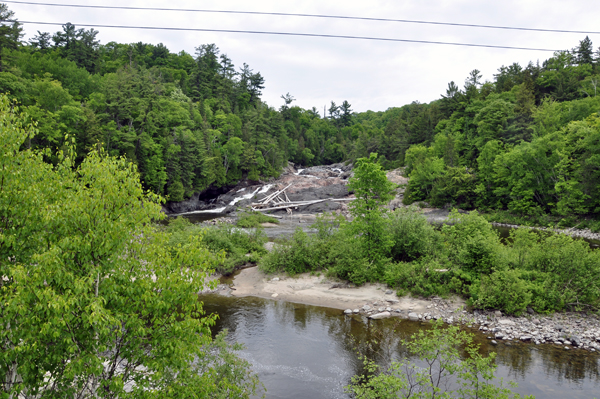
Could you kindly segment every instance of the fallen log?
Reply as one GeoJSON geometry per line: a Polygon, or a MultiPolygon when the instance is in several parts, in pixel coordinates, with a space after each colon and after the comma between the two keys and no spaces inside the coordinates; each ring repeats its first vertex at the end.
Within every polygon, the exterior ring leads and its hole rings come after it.
{"type": "Polygon", "coordinates": [[[294,183],[290,183],[288,186],[281,190],[277,191],[261,200],[259,202],[263,203],[267,203],[275,197],[277,196],[289,188],[294,183]]]}
{"type": "Polygon", "coordinates": [[[289,208],[295,208],[301,206],[306,206],[328,201],[351,201],[356,198],[350,198],[348,199],[325,199],[310,201],[290,203],[286,203],[286,204],[274,207],[268,208],[254,208],[255,205],[264,205],[262,204],[252,204],[251,206],[252,210],[257,211],[263,212],[267,211],[284,209],[289,208]]]}

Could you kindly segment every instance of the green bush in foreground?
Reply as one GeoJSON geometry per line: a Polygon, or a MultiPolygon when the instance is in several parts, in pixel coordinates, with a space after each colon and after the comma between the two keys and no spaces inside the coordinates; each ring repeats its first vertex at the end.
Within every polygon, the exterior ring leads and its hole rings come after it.
{"type": "MultiPolygon", "coordinates": [[[[425,363],[424,368],[406,360],[392,361],[390,366],[384,368],[365,356],[363,362],[366,374],[353,376],[351,385],[345,388],[358,399],[439,398],[517,399],[522,397],[512,392],[503,382],[495,377],[494,352],[487,357],[481,356],[472,340],[472,335],[463,332],[456,326],[443,327],[441,322],[435,322],[431,330],[421,330],[409,339],[401,341],[411,355],[416,356],[420,361],[425,363]],[[466,352],[466,357],[461,355],[466,352]]],[[[513,382],[509,386],[517,386],[513,382]]],[[[533,395],[525,398],[533,399],[533,395]]]]}
{"type": "Polygon", "coordinates": [[[220,257],[207,248],[201,237],[192,237],[171,248],[167,246],[168,235],[156,229],[152,222],[162,218],[160,198],[143,190],[136,167],[129,161],[93,151],[75,168],[73,149],[66,144],[55,166],[43,162],[43,154],[23,148],[35,131],[4,96],[0,96],[0,211],[2,218],[0,238],[0,398],[61,398],[248,398],[256,392],[257,380],[248,363],[235,355],[236,348],[225,344],[222,337],[212,340],[210,328],[217,316],[205,314],[196,294],[206,286],[206,277],[220,257]]]}

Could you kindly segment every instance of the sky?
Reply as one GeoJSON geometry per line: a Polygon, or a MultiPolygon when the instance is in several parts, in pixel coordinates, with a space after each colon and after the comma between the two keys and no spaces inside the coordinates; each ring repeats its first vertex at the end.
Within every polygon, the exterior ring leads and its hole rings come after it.
{"type": "MultiPolygon", "coordinates": [[[[417,101],[425,104],[441,97],[451,80],[461,88],[471,69],[480,69],[484,80],[492,80],[499,67],[517,62],[524,66],[530,61],[543,63],[553,52],[515,50],[412,43],[329,38],[281,36],[252,34],[105,28],[97,28],[101,44],[113,41],[124,43],[142,42],[155,44],[163,43],[173,52],[185,51],[193,55],[198,45],[213,43],[239,67],[245,62],[256,72],[260,72],[266,81],[262,99],[276,109],[283,104],[282,95],[289,93],[297,100],[292,104],[308,109],[315,107],[321,111],[333,101],[338,105],[347,99],[355,112],[380,111],[417,101]]],[[[393,22],[365,21],[316,18],[164,11],[109,10],[58,7],[7,3],[20,21],[167,27],[246,30],[359,36],[554,49],[572,49],[587,35],[580,33],[534,32],[393,22]]],[[[222,0],[218,1],[182,0],[161,1],[153,0],[68,0],[53,0],[46,3],[201,9],[337,15],[364,17],[587,31],[600,31],[600,6],[593,0],[359,0],[304,0],[300,1],[264,0],[222,0]]],[[[40,31],[57,32],[60,26],[25,24],[26,41],[40,31]]],[[[589,34],[596,50],[600,45],[600,34],[589,34]]],[[[30,0],[40,3],[44,0],[30,0]]]]}

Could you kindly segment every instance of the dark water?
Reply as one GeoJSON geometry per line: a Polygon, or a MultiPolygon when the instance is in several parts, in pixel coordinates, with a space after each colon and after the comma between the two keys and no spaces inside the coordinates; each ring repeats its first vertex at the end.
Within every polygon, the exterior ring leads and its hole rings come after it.
{"type": "MultiPolygon", "coordinates": [[[[398,319],[371,321],[359,316],[346,317],[338,310],[257,298],[232,298],[211,295],[202,297],[207,311],[217,313],[221,316],[213,332],[228,328],[230,339],[245,344],[246,348],[240,355],[251,362],[261,381],[267,388],[266,398],[350,398],[343,390],[353,375],[361,371],[361,365],[350,337],[355,336],[359,346],[380,329],[388,338],[380,347],[380,359],[405,357],[406,353],[396,340],[406,338],[420,329],[429,327],[426,323],[403,321],[397,326],[398,319]]],[[[550,345],[536,345],[516,343],[510,346],[502,342],[494,347],[484,335],[476,334],[476,342],[480,344],[482,353],[497,351],[498,376],[518,383],[519,387],[514,390],[521,394],[532,394],[539,398],[600,398],[600,380],[599,355],[579,350],[567,350],[550,345]]]]}

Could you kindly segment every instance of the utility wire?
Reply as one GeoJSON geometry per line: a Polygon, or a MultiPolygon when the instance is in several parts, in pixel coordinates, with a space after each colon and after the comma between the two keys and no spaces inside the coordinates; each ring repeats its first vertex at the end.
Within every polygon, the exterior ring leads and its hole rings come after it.
{"type": "MultiPolygon", "coordinates": [[[[252,34],[290,36],[329,38],[353,39],[379,41],[396,42],[447,45],[456,46],[477,47],[503,49],[552,52],[561,50],[549,49],[521,47],[482,44],[464,43],[403,39],[376,37],[326,34],[303,33],[285,32],[261,31],[241,30],[194,28],[163,27],[141,26],[111,25],[97,24],[72,24],[76,26],[95,28],[141,29],[150,30],[184,31],[203,32],[233,33],[252,34]]],[[[18,22],[24,24],[52,25],[63,26],[63,23],[34,21],[29,21],[7,20],[7,22],[18,22]]]]}
{"type": "Polygon", "coordinates": [[[573,30],[551,29],[520,27],[492,25],[472,24],[415,20],[363,17],[332,15],[293,13],[267,12],[226,10],[191,9],[175,8],[149,7],[114,6],[100,5],[67,4],[51,3],[44,3],[21,1],[11,1],[5,0],[4,3],[9,3],[27,5],[33,5],[59,7],[106,9],[129,10],[167,11],[188,12],[256,15],[279,16],[318,18],[356,20],[405,23],[422,24],[454,26],[461,27],[529,31],[560,33],[595,34],[600,34],[600,31],[587,31],[573,30]]]}

